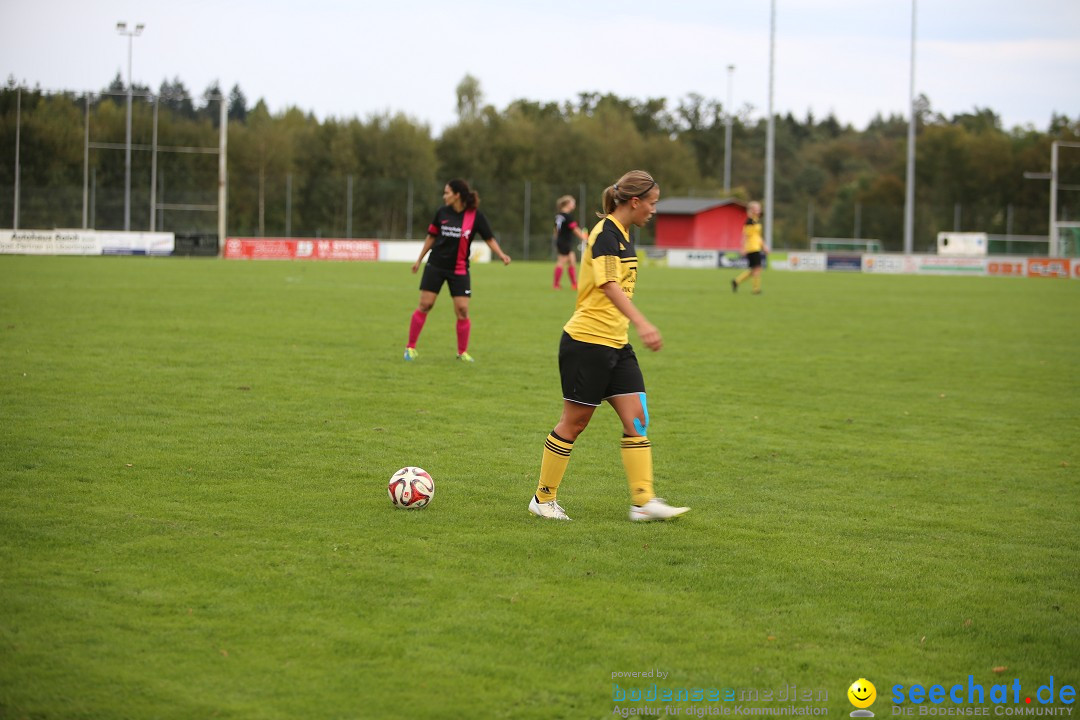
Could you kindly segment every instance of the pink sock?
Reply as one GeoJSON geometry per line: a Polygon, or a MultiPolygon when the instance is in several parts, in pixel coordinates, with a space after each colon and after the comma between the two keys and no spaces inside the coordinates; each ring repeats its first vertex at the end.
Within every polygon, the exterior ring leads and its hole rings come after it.
{"type": "Polygon", "coordinates": [[[458,319],[456,326],[458,350],[459,355],[467,351],[471,326],[471,320],[467,318],[465,319],[458,319]]]}
{"type": "Polygon", "coordinates": [[[563,270],[561,266],[556,266],[554,272],[554,278],[553,287],[559,288],[562,274],[563,270]]]}
{"type": "Polygon", "coordinates": [[[573,265],[571,263],[568,267],[568,273],[573,287],[576,288],[577,284],[576,273],[573,265]]]}
{"type": "Polygon", "coordinates": [[[413,314],[410,323],[409,336],[407,348],[415,348],[419,336],[427,318],[427,313],[416,310],[413,314]]]}

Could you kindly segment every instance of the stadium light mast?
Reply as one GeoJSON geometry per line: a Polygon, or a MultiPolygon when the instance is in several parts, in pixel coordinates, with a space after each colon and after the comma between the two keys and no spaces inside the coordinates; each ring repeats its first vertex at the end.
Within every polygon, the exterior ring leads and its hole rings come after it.
{"type": "Polygon", "coordinates": [[[915,149],[915,142],[917,114],[915,92],[915,62],[916,40],[916,0],[912,0],[911,46],[909,106],[910,115],[907,142],[906,188],[904,215],[904,254],[913,254],[914,219],[915,149]]]}
{"type": "Polygon", "coordinates": [[[1053,141],[1051,148],[1050,193],[1050,206],[1048,254],[1051,257],[1058,257],[1057,246],[1059,237],[1059,233],[1057,227],[1058,153],[1059,141],[1053,141]]]}
{"type": "Polygon", "coordinates": [[[21,82],[17,89],[16,131],[15,136],[15,164],[13,222],[13,229],[18,231],[19,227],[20,187],[20,176],[21,172],[20,163],[21,135],[21,82]]]}
{"type": "Polygon", "coordinates": [[[732,84],[735,65],[729,64],[727,67],[727,98],[725,132],[725,154],[724,177],[724,190],[725,196],[730,195],[732,158],[731,160],[732,148],[732,126],[733,122],[732,103],[732,84]]]}
{"type": "MultiPolygon", "coordinates": [[[[219,113],[219,121],[220,125],[218,154],[219,158],[218,189],[218,248],[219,256],[223,256],[224,252],[227,228],[226,214],[227,210],[227,139],[228,117],[226,97],[223,92],[219,96],[220,104],[219,113]]],[[[289,175],[289,192],[291,201],[291,175],[289,175]]],[[[288,212],[291,217],[291,206],[288,212]]]]}
{"type": "Polygon", "coordinates": [[[1048,253],[1052,257],[1060,257],[1061,249],[1057,204],[1058,187],[1071,190],[1080,189],[1076,186],[1066,185],[1059,185],[1059,147],[1074,148],[1080,148],[1080,143],[1054,140],[1051,147],[1050,198],[1050,215],[1048,253]]]}
{"type": "Polygon", "coordinates": [[[770,34],[768,108],[765,187],[765,239],[765,244],[769,251],[773,249],[773,214],[774,178],[775,132],[774,111],[773,107],[774,89],[775,43],[775,0],[770,1],[770,34]]]}
{"type": "Polygon", "coordinates": [[[128,37],[128,73],[127,96],[126,135],[125,162],[125,191],[124,214],[124,230],[130,232],[131,191],[131,161],[132,139],[132,103],[133,97],[132,74],[132,50],[134,37],[141,35],[145,25],[141,23],[137,24],[133,30],[128,30],[126,22],[118,22],[116,27],[118,34],[128,37]]]}

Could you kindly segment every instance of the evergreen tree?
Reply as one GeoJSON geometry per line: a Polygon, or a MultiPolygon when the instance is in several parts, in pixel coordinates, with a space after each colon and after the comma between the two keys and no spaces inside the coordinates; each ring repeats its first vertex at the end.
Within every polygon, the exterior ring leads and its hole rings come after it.
{"type": "Polygon", "coordinates": [[[228,108],[228,117],[230,121],[235,121],[242,122],[246,119],[248,111],[246,98],[240,88],[239,83],[234,85],[229,95],[228,108]]]}

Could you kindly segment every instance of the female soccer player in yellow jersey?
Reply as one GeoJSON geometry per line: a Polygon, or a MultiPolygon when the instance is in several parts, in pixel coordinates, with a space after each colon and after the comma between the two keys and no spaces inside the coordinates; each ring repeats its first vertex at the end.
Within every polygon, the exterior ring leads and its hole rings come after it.
{"type": "Polygon", "coordinates": [[[623,427],[621,454],[631,493],[630,520],[661,520],[681,515],[690,508],[673,507],[653,494],[653,473],[651,447],[647,434],[649,419],[643,378],[633,349],[628,342],[628,326],[632,322],[643,344],[654,352],[662,349],[662,335],[633,304],[638,268],[636,249],[628,231],[631,225],[644,226],[655,213],[660,189],[649,173],[635,169],[604,190],[602,219],[591,231],[583,256],[575,311],[564,327],[559,350],[559,364],[564,402],[561,418],[545,441],[538,487],[528,510],[542,518],[570,520],[555,498],[576,439],[589,423],[596,408],[605,400],[616,410],[623,427]]]}
{"type": "Polygon", "coordinates": [[[761,213],[761,204],[753,200],[748,206],[747,210],[748,216],[744,226],[743,234],[744,238],[744,253],[748,262],[748,268],[731,281],[732,291],[737,292],[739,285],[748,278],[752,278],[752,294],[761,294],[761,278],[763,253],[767,253],[768,249],[764,244],[760,217],[761,213]]]}

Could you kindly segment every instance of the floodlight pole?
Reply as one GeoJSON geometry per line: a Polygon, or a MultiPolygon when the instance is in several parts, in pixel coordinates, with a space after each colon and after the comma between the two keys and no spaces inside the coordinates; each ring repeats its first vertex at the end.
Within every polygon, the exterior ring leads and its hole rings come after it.
{"type": "Polygon", "coordinates": [[[732,87],[733,73],[736,65],[730,64],[727,67],[728,82],[727,85],[727,99],[725,129],[725,155],[724,178],[724,190],[725,196],[730,194],[732,159],[731,160],[732,146],[732,126],[733,122],[732,101],[732,87]]]}
{"type": "Polygon", "coordinates": [[[88,194],[89,176],[89,130],[90,106],[89,93],[85,93],[84,150],[83,206],[82,211],[82,229],[88,229],[88,212],[89,198],[88,194]]]}
{"type": "Polygon", "coordinates": [[[1051,152],[1050,191],[1050,208],[1049,231],[1048,253],[1050,257],[1057,257],[1058,232],[1057,227],[1057,186],[1058,164],[1058,153],[1059,141],[1053,141],[1051,152]]]}
{"type": "Polygon", "coordinates": [[[917,113],[915,95],[915,62],[916,40],[916,0],[912,0],[911,49],[909,103],[910,115],[907,140],[906,189],[904,215],[904,254],[913,254],[914,218],[915,162],[915,134],[917,113]]]}
{"type": "Polygon", "coordinates": [[[17,90],[17,105],[16,128],[15,153],[14,203],[13,226],[13,230],[19,230],[20,184],[20,160],[21,138],[21,84],[17,90]]]}
{"type": "Polygon", "coordinates": [[[775,37],[775,0],[770,1],[770,36],[768,110],[766,160],[765,185],[765,226],[764,231],[766,248],[773,250],[773,214],[774,182],[775,128],[773,102],[774,95],[775,37]]]}
{"type": "Polygon", "coordinates": [[[150,198],[150,217],[149,228],[150,232],[156,232],[157,196],[157,178],[158,128],[159,106],[160,97],[154,97],[152,143],[151,175],[150,198]]]}
{"type": "Polygon", "coordinates": [[[1051,170],[1049,174],[1044,173],[1024,172],[1025,179],[1050,179],[1050,194],[1048,252],[1050,257],[1057,257],[1060,251],[1060,241],[1057,216],[1057,198],[1059,186],[1058,181],[1059,147],[1065,147],[1080,148],[1080,143],[1056,140],[1051,143],[1051,170]]]}
{"type": "Polygon", "coordinates": [[[219,255],[224,255],[226,236],[227,184],[227,124],[228,120],[225,94],[219,95],[220,103],[219,168],[218,209],[218,247],[219,255]]]}
{"type": "Polygon", "coordinates": [[[132,75],[132,60],[133,38],[141,34],[145,26],[141,23],[137,24],[133,30],[129,31],[125,22],[119,22],[116,26],[118,34],[128,37],[128,72],[127,95],[125,167],[124,231],[130,231],[131,197],[131,161],[132,139],[132,106],[133,98],[132,75]]]}

